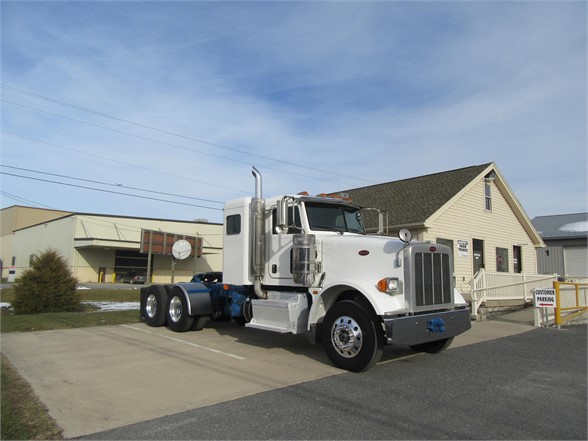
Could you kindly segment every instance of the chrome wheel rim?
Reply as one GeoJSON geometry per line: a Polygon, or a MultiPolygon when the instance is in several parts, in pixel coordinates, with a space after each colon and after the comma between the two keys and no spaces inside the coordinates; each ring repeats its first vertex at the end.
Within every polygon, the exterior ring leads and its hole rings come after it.
{"type": "Polygon", "coordinates": [[[157,300],[154,294],[150,294],[147,298],[146,300],[145,311],[147,315],[151,319],[155,317],[157,310],[157,300]]]}
{"type": "Polygon", "coordinates": [[[176,323],[181,319],[182,313],[182,304],[181,300],[178,296],[174,296],[171,300],[170,302],[169,313],[171,320],[176,323]]]}
{"type": "Polygon", "coordinates": [[[354,319],[348,316],[341,316],[334,322],[331,334],[333,343],[335,348],[340,355],[346,358],[351,358],[356,356],[360,351],[362,346],[363,338],[361,327],[359,325],[354,319]]]}

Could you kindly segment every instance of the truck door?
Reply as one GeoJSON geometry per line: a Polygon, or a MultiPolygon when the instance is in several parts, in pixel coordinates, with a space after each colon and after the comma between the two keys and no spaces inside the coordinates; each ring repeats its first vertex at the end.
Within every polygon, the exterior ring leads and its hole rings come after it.
{"type": "Polygon", "coordinates": [[[300,211],[299,206],[288,206],[288,223],[289,227],[287,233],[281,235],[276,232],[276,210],[274,209],[272,213],[272,232],[270,242],[270,247],[268,259],[268,272],[271,279],[292,279],[291,264],[291,257],[293,242],[293,235],[302,232],[301,224],[300,211]]]}

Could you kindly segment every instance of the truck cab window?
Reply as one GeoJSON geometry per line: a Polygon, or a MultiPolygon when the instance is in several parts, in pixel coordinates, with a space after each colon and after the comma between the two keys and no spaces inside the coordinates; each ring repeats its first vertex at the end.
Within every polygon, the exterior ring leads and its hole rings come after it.
{"type": "Polygon", "coordinates": [[[329,231],[348,232],[365,234],[365,232],[359,209],[353,207],[334,204],[329,204],[311,203],[309,202],[305,204],[309,225],[311,230],[320,231],[329,231]]]}
{"type": "MultiPolygon", "coordinates": [[[[288,209],[288,215],[287,222],[289,227],[287,234],[295,234],[303,232],[299,207],[294,207],[290,206],[288,209]]],[[[277,224],[277,210],[273,208],[272,215],[272,233],[277,234],[276,230],[277,224]]]]}
{"type": "Polygon", "coordinates": [[[226,234],[229,235],[235,235],[240,234],[241,230],[241,217],[240,213],[235,215],[231,215],[227,216],[226,221],[226,234]]]}

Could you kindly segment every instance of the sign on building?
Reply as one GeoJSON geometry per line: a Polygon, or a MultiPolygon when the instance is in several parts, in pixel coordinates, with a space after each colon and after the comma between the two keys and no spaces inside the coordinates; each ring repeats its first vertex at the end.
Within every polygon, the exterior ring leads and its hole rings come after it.
{"type": "Polygon", "coordinates": [[[173,233],[142,229],[141,234],[141,245],[140,252],[145,253],[167,255],[173,255],[172,252],[173,245],[179,240],[184,240],[190,243],[191,247],[190,257],[202,257],[203,247],[203,239],[200,237],[189,236],[173,233]]]}
{"type": "Polygon", "coordinates": [[[534,307],[556,307],[556,296],[555,289],[545,288],[543,289],[534,289],[534,307]]]}
{"type": "Polygon", "coordinates": [[[457,240],[457,246],[458,256],[468,257],[469,255],[469,241],[467,240],[457,240]]]}

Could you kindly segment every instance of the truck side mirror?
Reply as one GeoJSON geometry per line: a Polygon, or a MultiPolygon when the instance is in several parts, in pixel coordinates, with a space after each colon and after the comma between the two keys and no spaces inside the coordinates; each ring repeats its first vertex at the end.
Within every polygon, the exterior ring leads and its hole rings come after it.
{"type": "Polygon", "coordinates": [[[281,235],[287,233],[288,229],[287,217],[287,213],[288,205],[286,199],[282,199],[277,201],[276,210],[276,217],[277,215],[276,223],[276,233],[281,235]]]}
{"type": "Polygon", "coordinates": [[[378,230],[377,235],[383,235],[384,233],[384,213],[382,210],[378,210],[378,230]]]}

